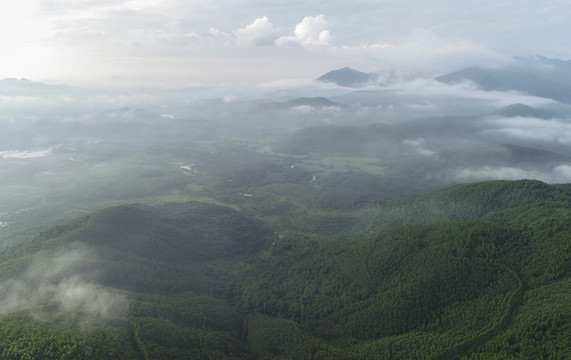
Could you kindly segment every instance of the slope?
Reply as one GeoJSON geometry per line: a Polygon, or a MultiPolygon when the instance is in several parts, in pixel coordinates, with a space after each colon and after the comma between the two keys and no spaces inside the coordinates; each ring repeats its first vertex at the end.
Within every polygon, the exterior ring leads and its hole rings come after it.
{"type": "MultiPolygon", "coordinates": [[[[371,218],[373,231],[366,232],[350,223],[344,224],[344,240],[329,233],[298,227],[285,234],[270,234],[263,225],[265,213],[245,214],[225,207],[197,203],[169,204],[151,208],[128,206],[112,207],[48,231],[0,263],[0,291],[3,307],[0,322],[9,341],[0,342],[0,350],[16,358],[40,358],[44,353],[53,354],[45,358],[92,358],[203,359],[320,359],[493,358],[496,353],[517,358],[530,356],[562,358],[569,354],[571,303],[567,296],[571,267],[570,185],[556,185],[527,181],[495,181],[455,186],[430,194],[379,199],[357,213],[371,218]],[[49,351],[45,341],[34,345],[26,340],[33,336],[43,339],[58,337],[58,345],[49,351]],[[6,305],[18,294],[19,298],[12,307],[6,305]]],[[[340,216],[352,211],[338,210],[340,216]]],[[[286,221],[288,212],[279,215],[286,221]]]]}
{"type": "MultiPolygon", "coordinates": [[[[423,358],[447,358],[484,351],[488,339],[499,339],[505,331],[516,331],[510,319],[516,314],[519,319],[533,319],[536,315],[527,314],[531,306],[518,307],[529,292],[551,283],[562,294],[570,272],[569,215],[569,186],[551,186],[535,181],[505,182],[499,181],[453,187],[432,195],[384,204],[381,212],[398,211],[401,225],[380,230],[377,235],[340,244],[321,245],[308,239],[289,240],[275,245],[270,255],[257,268],[261,269],[259,277],[245,288],[245,308],[262,312],[266,317],[254,317],[249,342],[261,353],[290,358],[301,358],[299,349],[308,349],[304,357],[366,359],[423,358]],[[256,326],[264,327],[262,333],[255,331],[256,326]]],[[[555,295],[553,306],[564,311],[557,321],[543,323],[551,332],[544,339],[550,342],[554,354],[564,354],[570,349],[563,339],[569,331],[562,323],[569,315],[569,300],[555,295]]],[[[518,320],[518,328],[534,329],[534,321],[518,320]]],[[[525,353],[542,352],[539,348],[529,345],[525,353]]],[[[518,337],[522,342],[530,333],[518,337]]]]}
{"type": "Polygon", "coordinates": [[[54,349],[47,351],[44,345],[31,348],[22,340],[11,340],[0,345],[6,354],[32,354],[33,358],[64,358],[68,351],[70,358],[147,358],[242,358],[245,351],[239,337],[242,327],[242,320],[236,309],[224,300],[215,298],[232,287],[232,282],[218,276],[231,262],[232,269],[239,272],[242,257],[256,253],[266,241],[268,232],[258,223],[228,208],[200,203],[188,203],[163,206],[152,210],[134,206],[118,206],[105,209],[71,223],[53,228],[43,233],[31,243],[11,252],[23,255],[0,264],[0,297],[3,303],[1,320],[5,331],[48,339],[56,335],[60,339],[54,349]],[[96,350],[86,354],[72,344],[80,345],[93,336],[97,339],[89,345],[96,350]]]}

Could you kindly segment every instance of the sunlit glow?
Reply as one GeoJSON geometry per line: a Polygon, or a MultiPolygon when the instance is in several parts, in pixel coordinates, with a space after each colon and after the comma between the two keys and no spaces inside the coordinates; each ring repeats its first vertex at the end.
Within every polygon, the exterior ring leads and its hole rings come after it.
{"type": "Polygon", "coordinates": [[[2,55],[0,58],[0,77],[30,77],[41,73],[49,67],[50,49],[44,42],[49,34],[49,26],[41,17],[37,15],[37,8],[34,0],[22,0],[15,2],[4,2],[0,3],[0,45],[2,48],[2,55]]]}

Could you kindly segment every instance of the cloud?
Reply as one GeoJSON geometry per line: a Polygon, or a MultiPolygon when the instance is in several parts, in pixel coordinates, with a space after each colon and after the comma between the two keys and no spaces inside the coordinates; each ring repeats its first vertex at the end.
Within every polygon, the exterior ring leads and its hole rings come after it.
{"type": "Polygon", "coordinates": [[[283,36],[276,40],[276,44],[280,46],[301,46],[307,48],[323,46],[331,44],[333,38],[328,28],[328,23],[326,20],[324,15],[320,15],[316,16],[305,16],[302,21],[295,26],[294,36],[283,36]]]}
{"type": "Polygon", "coordinates": [[[208,38],[213,41],[222,43],[224,45],[222,46],[227,46],[231,45],[234,39],[234,37],[229,33],[223,31],[217,28],[210,28],[208,31],[208,38]]]}
{"type": "MultiPolygon", "coordinates": [[[[6,30],[0,40],[10,52],[0,62],[4,77],[26,77],[45,81],[54,80],[78,83],[76,78],[91,77],[99,79],[112,76],[162,78],[167,69],[173,73],[187,74],[190,80],[198,74],[204,79],[207,74],[214,78],[232,66],[236,58],[255,60],[262,57],[275,71],[264,75],[263,81],[279,80],[279,72],[291,74],[295,71],[306,77],[319,67],[349,66],[368,71],[396,68],[431,70],[442,73],[473,65],[494,64],[514,55],[527,55],[530,51],[568,59],[570,52],[565,36],[568,26],[564,13],[565,5],[560,1],[538,2],[527,1],[523,7],[511,2],[486,1],[469,9],[463,3],[438,2],[425,7],[420,1],[406,2],[391,0],[384,1],[330,2],[325,7],[321,1],[292,1],[288,2],[229,0],[217,2],[193,2],[178,0],[111,0],[89,1],[65,0],[24,0],[5,5],[0,29],[6,30]],[[282,49],[272,52],[243,52],[244,47],[277,44],[282,49]],[[304,50],[319,49],[301,60],[291,61],[287,56],[302,58],[295,48],[304,50]],[[192,67],[180,60],[175,70],[173,64],[182,58],[195,60],[192,67]],[[489,49],[498,49],[509,56],[504,57],[489,49]],[[252,13],[266,15],[251,21],[252,13]],[[212,59],[218,60],[215,70],[212,59]],[[285,33],[279,29],[287,28],[292,27],[285,33]],[[125,66],[126,58],[132,63],[125,66]]],[[[237,71],[245,81],[259,74],[258,67],[237,71]]]]}
{"type": "Polygon", "coordinates": [[[196,33],[186,31],[180,22],[173,20],[160,27],[147,29],[134,29],[129,31],[129,35],[133,44],[169,43],[176,44],[183,44],[202,39],[202,37],[196,33]]]}
{"type": "Polygon", "coordinates": [[[491,180],[491,179],[498,180],[536,179],[545,181],[545,177],[540,171],[530,171],[514,167],[498,167],[482,166],[484,167],[472,168],[467,168],[459,170],[455,175],[455,180],[462,182],[467,182],[491,180]]]}
{"type": "Polygon", "coordinates": [[[358,45],[343,45],[338,48],[346,55],[361,63],[366,62],[372,66],[397,70],[401,73],[414,75],[433,76],[471,66],[494,67],[504,65],[512,61],[511,57],[492,50],[485,46],[476,42],[464,40],[450,40],[429,29],[423,28],[415,28],[399,39],[389,39],[385,42],[364,42],[358,45]]]}
{"type": "Polygon", "coordinates": [[[571,124],[566,121],[556,119],[550,120],[531,118],[513,117],[515,118],[491,118],[486,122],[494,128],[483,131],[484,135],[492,137],[507,138],[513,141],[518,140],[528,142],[539,142],[561,144],[565,145],[571,143],[571,124]]]}
{"type": "Polygon", "coordinates": [[[567,183],[571,182],[571,166],[569,165],[559,165],[554,168],[554,173],[553,182],[556,183],[567,183]]]}
{"type": "MultiPolygon", "coordinates": [[[[489,110],[481,108],[480,113],[487,111],[490,112],[506,106],[518,103],[525,104],[529,106],[543,108],[548,107],[556,103],[554,100],[532,96],[525,93],[514,91],[484,91],[472,82],[468,81],[451,84],[442,83],[432,78],[423,76],[419,77],[409,76],[406,72],[396,74],[389,83],[392,88],[396,89],[397,93],[404,95],[413,95],[425,99],[431,96],[439,96],[449,100],[455,98],[471,99],[487,106],[489,110]]],[[[454,104],[447,103],[449,108],[454,104]]]]}
{"type": "Polygon", "coordinates": [[[432,156],[436,155],[436,153],[427,148],[426,142],[424,138],[417,138],[415,139],[407,139],[403,140],[403,144],[412,149],[417,153],[422,156],[432,156]]]}
{"type": "Polygon", "coordinates": [[[453,177],[455,181],[462,182],[462,183],[469,182],[492,180],[509,180],[532,179],[543,181],[549,183],[567,183],[571,181],[571,166],[562,164],[549,171],[528,170],[515,167],[499,167],[485,166],[474,168],[466,168],[457,170],[453,177]]]}
{"type": "Polygon", "coordinates": [[[246,26],[246,27],[237,29],[233,31],[236,38],[236,43],[239,45],[262,45],[264,46],[273,45],[278,35],[278,30],[274,29],[272,23],[268,21],[268,19],[265,15],[264,17],[255,19],[253,23],[246,26]]]}
{"type": "Polygon", "coordinates": [[[292,108],[291,107],[291,112],[298,114],[308,115],[309,114],[335,114],[340,112],[341,108],[337,106],[328,106],[316,107],[308,105],[300,105],[292,108]]]}
{"type": "Polygon", "coordinates": [[[55,301],[61,309],[77,320],[84,322],[94,319],[108,319],[125,316],[127,312],[128,302],[123,296],[94,285],[95,274],[88,275],[79,275],[76,271],[77,263],[93,259],[95,255],[86,248],[80,246],[74,249],[50,256],[41,257],[32,262],[25,272],[20,276],[6,280],[0,283],[0,312],[8,312],[41,306],[55,301]]]}

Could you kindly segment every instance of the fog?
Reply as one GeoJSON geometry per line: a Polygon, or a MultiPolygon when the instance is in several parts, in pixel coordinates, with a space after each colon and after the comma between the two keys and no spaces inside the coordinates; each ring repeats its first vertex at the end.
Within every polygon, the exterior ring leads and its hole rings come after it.
{"type": "MultiPolygon", "coordinates": [[[[493,68],[461,71],[434,77],[425,77],[386,71],[348,87],[342,85],[354,72],[343,69],[336,72],[315,74],[314,79],[291,79],[269,83],[215,86],[83,88],[59,84],[46,84],[25,79],[0,79],[0,123],[1,223],[20,224],[32,213],[49,217],[58,212],[45,209],[60,209],[59,219],[67,219],[116,202],[145,198],[186,181],[178,166],[197,162],[192,153],[195,144],[231,144],[255,151],[268,151],[285,156],[325,157],[340,156],[373,158],[382,165],[384,177],[402,178],[416,185],[398,191],[431,191],[451,184],[496,179],[536,179],[552,183],[569,182],[571,155],[571,102],[548,96],[547,84],[561,90],[565,87],[552,79],[570,77],[568,62],[536,57],[502,62],[493,68]],[[543,79],[540,97],[534,82],[510,82],[515,72],[525,70],[529,76],[543,79]]],[[[30,229],[41,227],[42,221],[35,221],[30,229]]],[[[385,193],[395,190],[388,186],[385,193]]]]}
{"type": "MultiPolygon", "coordinates": [[[[426,77],[383,73],[378,76],[345,69],[315,74],[315,79],[288,80],[254,85],[221,86],[84,88],[19,79],[0,79],[0,230],[0,254],[9,264],[0,281],[0,314],[28,313],[39,319],[57,315],[87,328],[94,324],[124,323],[138,291],[151,291],[157,298],[188,289],[185,284],[194,284],[203,294],[212,296],[212,281],[199,274],[217,270],[203,268],[199,255],[179,252],[184,242],[193,242],[174,229],[183,225],[206,233],[226,226],[215,221],[203,228],[187,223],[188,212],[168,224],[142,212],[130,218],[129,211],[107,213],[100,218],[84,216],[115,205],[131,204],[176,213],[177,203],[188,204],[194,201],[225,206],[227,211],[239,210],[274,228],[276,236],[288,236],[289,222],[298,222],[303,229],[335,238],[347,230],[364,235],[381,219],[387,223],[401,224],[406,206],[378,207],[379,203],[401,195],[430,193],[454,184],[494,180],[534,179],[549,183],[571,182],[571,99],[561,99],[562,84],[555,85],[555,97],[543,86],[539,94],[533,82],[510,83],[497,66],[492,72],[467,70],[453,76],[426,77]],[[180,264],[168,263],[163,272],[156,271],[156,259],[184,257],[180,264]],[[180,276],[181,265],[192,275],[176,284],[163,279],[180,276]],[[182,238],[178,249],[162,242],[182,238]],[[87,234],[82,234],[77,221],[86,221],[87,234]],[[92,245],[76,245],[72,234],[92,245]],[[360,83],[350,77],[355,74],[367,81],[360,83]]],[[[430,216],[438,219],[444,211],[435,204],[430,216]]],[[[566,74],[569,62],[564,62],[558,73],[566,74]]],[[[471,204],[456,204],[466,210],[471,204]]],[[[503,69],[512,75],[515,68],[503,69]]],[[[544,68],[533,76],[543,76],[544,68]]]]}
{"type": "MultiPolygon", "coordinates": [[[[558,342],[511,342],[512,328],[521,334],[539,300],[527,290],[557,294],[564,266],[564,236],[545,236],[545,229],[562,230],[555,210],[568,187],[545,185],[571,182],[571,63],[569,3],[564,1],[480,1],[476,7],[463,2],[377,1],[230,1],[132,0],[77,1],[24,0],[0,3],[0,252],[0,319],[3,325],[2,357],[50,358],[180,358],[331,357],[407,356],[444,357],[490,349],[510,335],[509,349],[551,351],[558,342]]],[[[555,329],[558,323],[543,317],[541,326],[555,329]]]]}
{"type": "Polygon", "coordinates": [[[74,249],[68,249],[59,253],[48,254],[30,259],[27,269],[21,274],[0,283],[0,313],[6,313],[24,310],[35,310],[37,316],[41,316],[42,309],[53,308],[59,309],[71,319],[81,325],[88,325],[96,321],[107,321],[126,315],[128,308],[126,298],[122,295],[96,285],[98,274],[94,272],[88,273],[78,273],[77,269],[85,262],[98,260],[96,255],[90,249],[76,245],[74,249]]]}

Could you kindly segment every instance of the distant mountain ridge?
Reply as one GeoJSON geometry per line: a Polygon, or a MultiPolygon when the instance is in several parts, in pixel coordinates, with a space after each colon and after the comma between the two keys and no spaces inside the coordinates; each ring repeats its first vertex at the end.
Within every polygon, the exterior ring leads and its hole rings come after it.
{"type": "Polygon", "coordinates": [[[530,57],[515,57],[516,67],[525,70],[531,71],[538,74],[542,77],[556,82],[563,83],[571,81],[571,60],[563,60],[555,58],[549,58],[537,55],[530,57]]]}
{"type": "Polygon", "coordinates": [[[67,85],[61,84],[52,85],[39,82],[32,81],[26,78],[5,78],[0,80],[0,94],[12,96],[27,95],[34,95],[50,93],[59,94],[78,90],[67,85]]]}
{"type": "Polygon", "coordinates": [[[552,99],[564,103],[571,103],[571,86],[567,82],[571,77],[571,62],[538,57],[533,60],[516,59],[516,64],[498,69],[483,68],[476,66],[449,73],[435,78],[439,82],[450,84],[458,83],[464,81],[470,81],[479,86],[482,90],[489,91],[519,91],[535,96],[552,99]]]}

